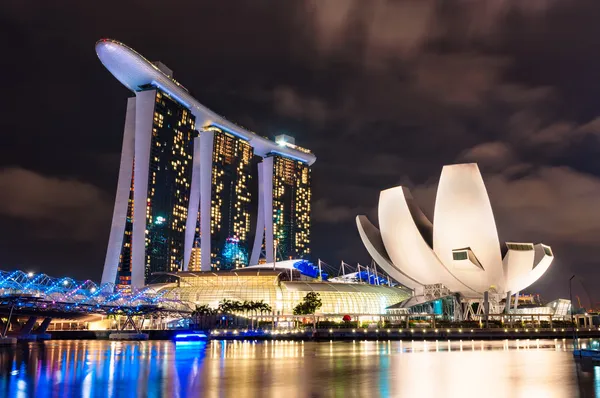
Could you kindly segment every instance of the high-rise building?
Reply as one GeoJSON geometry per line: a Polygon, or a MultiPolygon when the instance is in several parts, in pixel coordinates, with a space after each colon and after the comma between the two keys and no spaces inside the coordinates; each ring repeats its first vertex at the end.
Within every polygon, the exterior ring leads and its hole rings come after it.
{"type": "Polygon", "coordinates": [[[194,117],[189,110],[176,101],[167,93],[151,86],[142,86],[134,98],[130,98],[126,118],[126,128],[113,224],[108,261],[114,262],[118,252],[118,262],[116,282],[119,287],[126,288],[131,284],[133,262],[143,263],[142,275],[145,281],[149,281],[152,273],[178,271],[183,263],[185,231],[191,184],[193,145],[193,139],[198,135],[194,128],[194,117]],[[127,203],[122,202],[122,193],[127,193],[127,203]],[[133,246],[136,240],[144,245],[133,246]],[[125,209],[126,215],[121,217],[125,209]]]}
{"type": "Polygon", "coordinates": [[[311,152],[296,145],[290,136],[280,136],[274,142],[249,131],[225,119],[203,106],[179,83],[173,79],[173,71],[160,62],[152,63],[130,48],[115,40],[103,39],[95,45],[98,56],[107,69],[135,95],[128,100],[118,185],[112,224],[102,281],[116,283],[124,288],[142,286],[155,277],[179,270],[202,271],[235,269],[263,261],[272,262],[276,251],[276,259],[305,258],[310,254],[310,166],[317,159],[311,152]]]}
{"type": "Polygon", "coordinates": [[[310,253],[310,201],[311,197],[310,178],[310,170],[307,164],[285,157],[273,155],[273,212],[274,234],[277,261],[299,258],[307,258],[310,253]]]}
{"type": "Polygon", "coordinates": [[[212,172],[210,222],[210,261],[212,268],[219,270],[242,268],[248,265],[250,249],[248,243],[251,230],[251,220],[252,204],[250,188],[253,154],[253,149],[248,142],[216,127],[211,126],[201,134],[213,134],[212,172]]]}

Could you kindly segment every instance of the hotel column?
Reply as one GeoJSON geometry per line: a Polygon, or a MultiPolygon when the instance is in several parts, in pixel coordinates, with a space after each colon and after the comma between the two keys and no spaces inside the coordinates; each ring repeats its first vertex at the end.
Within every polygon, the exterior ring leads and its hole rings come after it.
{"type": "Polygon", "coordinates": [[[150,157],[150,151],[156,92],[156,90],[149,90],[136,93],[136,100],[135,140],[134,191],[133,229],[132,238],[132,249],[131,284],[132,288],[140,288],[144,286],[145,280],[145,276],[146,254],[145,250],[146,242],[146,227],[148,188],[149,165],[150,157]]]}
{"type": "Polygon", "coordinates": [[[211,257],[211,222],[212,218],[211,214],[212,200],[212,181],[213,159],[214,135],[213,131],[200,131],[200,146],[199,150],[200,156],[200,222],[201,260],[201,271],[211,271],[212,258],[211,257]]]}
{"type": "Polygon", "coordinates": [[[195,137],[193,143],[194,147],[192,165],[192,178],[190,190],[190,196],[187,215],[184,246],[184,259],[183,272],[188,270],[191,253],[194,243],[195,234],[200,201],[200,174],[201,170],[200,165],[200,137],[195,137]]]}
{"type": "Polygon", "coordinates": [[[262,199],[264,206],[263,211],[265,230],[265,246],[266,260],[269,264],[274,261],[274,233],[273,210],[273,177],[274,157],[268,157],[263,159],[262,165],[263,169],[262,199]]]}
{"type": "Polygon", "coordinates": [[[115,202],[107,252],[104,265],[101,283],[115,283],[116,281],[120,255],[122,250],[125,228],[133,168],[136,103],[136,97],[130,97],[127,102],[127,106],[119,172],[115,202]]]}
{"type": "Polygon", "coordinates": [[[264,174],[263,167],[265,162],[262,162],[257,165],[258,177],[258,207],[255,238],[249,265],[257,265],[260,257],[263,240],[265,233],[265,219],[264,215],[265,211],[264,196],[263,192],[264,188],[263,184],[264,174]]]}

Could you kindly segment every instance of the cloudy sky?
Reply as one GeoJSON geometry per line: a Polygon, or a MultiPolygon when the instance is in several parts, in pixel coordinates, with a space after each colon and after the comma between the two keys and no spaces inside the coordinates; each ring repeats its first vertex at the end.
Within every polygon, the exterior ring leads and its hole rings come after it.
{"type": "Polygon", "coordinates": [[[598,300],[600,233],[600,84],[600,3],[596,0],[256,0],[180,1],[132,0],[92,2],[81,1],[3,0],[0,6],[0,36],[4,45],[0,64],[3,92],[0,113],[0,256],[2,269],[18,268],[99,280],[108,238],[128,91],[99,63],[94,50],[95,41],[106,36],[122,41],[152,60],[162,60],[202,103],[231,119],[267,136],[285,133],[295,136],[298,144],[312,149],[318,158],[313,170],[314,202],[313,252],[329,264],[369,262],[353,223],[356,213],[368,214],[374,222],[379,190],[400,184],[409,186],[431,218],[440,167],[451,162],[479,162],[491,199],[502,240],[543,242],[553,246],[557,261],[532,289],[547,300],[568,295],[568,278],[575,273],[581,281],[573,286],[584,302],[598,300]]]}

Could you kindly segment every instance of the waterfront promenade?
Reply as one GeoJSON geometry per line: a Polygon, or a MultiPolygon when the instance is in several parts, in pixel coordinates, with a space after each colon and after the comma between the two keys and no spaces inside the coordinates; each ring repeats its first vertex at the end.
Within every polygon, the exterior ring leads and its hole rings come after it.
{"type": "MultiPolygon", "coordinates": [[[[512,329],[495,328],[491,329],[472,329],[456,328],[434,329],[419,328],[407,329],[392,328],[386,329],[359,328],[349,329],[324,329],[317,329],[316,334],[309,330],[273,330],[223,329],[215,329],[207,333],[212,340],[298,340],[307,341],[314,340],[318,341],[379,340],[464,340],[547,339],[572,339],[574,334],[571,328],[538,329],[534,328],[512,329]]],[[[52,331],[52,339],[61,340],[79,339],[84,340],[106,340],[113,330],[97,331],[89,331],[52,331]]],[[[149,336],[149,340],[169,340],[175,338],[176,334],[190,332],[185,330],[144,330],[149,336]]],[[[577,336],[583,338],[600,338],[600,328],[578,328],[577,336]]]]}

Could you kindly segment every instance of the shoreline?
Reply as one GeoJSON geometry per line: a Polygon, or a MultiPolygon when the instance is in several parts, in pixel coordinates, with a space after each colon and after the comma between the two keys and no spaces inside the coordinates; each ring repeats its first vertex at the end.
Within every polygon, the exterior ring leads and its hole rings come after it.
{"type": "MultiPolygon", "coordinates": [[[[209,340],[256,341],[273,340],[324,341],[381,340],[409,341],[414,340],[497,340],[538,339],[572,339],[574,332],[570,329],[455,329],[413,329],[319,329],[316,333],[300,331],[296,332],[278,332],[274,333],[260,332],[247,332],[241,329],[220,330],[207,333],[209,340]]],[[[109,340],[109,335],[115,331],[104,330],[106,331],[54,331],[50,333],[52,340],[109,340]]],[[[148,333],[148,340],[173,340],[177,334],[191,332],[187,330],[144,330],[143,333],[148,333]]],[[[600,329],[584,329],[580,328],[576,335],[580,338],[600,338],[600,329]]]]}

